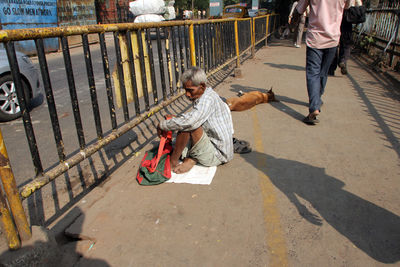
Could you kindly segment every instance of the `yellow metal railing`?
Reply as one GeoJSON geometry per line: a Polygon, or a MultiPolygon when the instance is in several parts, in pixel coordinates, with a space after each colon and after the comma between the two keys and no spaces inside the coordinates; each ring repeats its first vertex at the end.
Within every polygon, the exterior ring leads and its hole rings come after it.
{"type": "MultiPolygon", "coordinates": [[[[115,68],[113,75],[117,106],[125,108],[127,103],[134,100],[139,103],[138,98],[148,98],[150,93],[157,91],[156,84],[149,78],[152,71],[150,61],[149,50],[146,46],[145,36],[141,30],[148,29],[157,29],[169,27],[184,27],[188,30],[188,34],[185,38],[186,45],[180,48],[185,50],[186,64],[193,66],[207,66],[207,76],[212,75],[228,65],[236,62],[236,67],[240,67],[242,56],[250,51],[254,54],[256,45],[268,38],[271,33],[271,21],[274,20],[272,29],[275,29],[277,15],[268,15],[255,18],[190,21],[176,21],[157,23],[129,23],[52,28],[7,30],[0,30],[0,42],[5,43],[7,49],[14,41],[29,40],[38,40],[49,38],[60,37],[65,43],[65,37],[79,35],[86,38],[88,34],[103,34],[107,32],[113,32],[119,44],[120,57],[119,68],[115,68]],[[130,87],[118,86],[130,83],[130,87]],[[199,31],[203,31],[204,35],[199,37],[199,31]],[[263,37],[256,39],[256,34],[263,37]],[[201,45],[199,38],[205,42],[201,45]],[[134,78],[132,72],[136,73],[134,78]],[[212,36],[211,40],[207,37],[212,36]]],[[[167,37],[165,48],[168,54],[167,59],[167,67],[170,78],[168,82],[172,94],[159,103],[157,99],[153,99],[156,105],[150,108],[147,102],[146,111],[140,114],[136,111],[137,115],[134,119],[127,121],[103,137],[101,132],[98,140],[80,148],[78,152],[63,160],[60,160],[59,164],[37,177],[27,184],[23,186],[20,193],[18,191],[1,132],[0,133],[0,174],[7,200],[3,198],[3,194],[0,189],[0,208],[2,219],[10,250],[20,248],[20,240],[27,240],[32,235],[23,209],[21,200],[27,197],[96,152],[101,148],[118,138],[183,95],[183,92],[176,91],[174,96],[172,90],[172,72],[178,73],[176,58],[172,60],[169,56],[169,49],[173,49],[177,39],[170,42],[167,37]]],[[[29,111],[24,111],[24,124],[30,124],[29,111]]],[[[176,76],[175,87],[179,88],[179,82],[176,76]]],[[[35,133],[26,131],[26,135],[33,135],[35,133]]],[[[42,166],[35,166],[40,170],[42,166]]]]}

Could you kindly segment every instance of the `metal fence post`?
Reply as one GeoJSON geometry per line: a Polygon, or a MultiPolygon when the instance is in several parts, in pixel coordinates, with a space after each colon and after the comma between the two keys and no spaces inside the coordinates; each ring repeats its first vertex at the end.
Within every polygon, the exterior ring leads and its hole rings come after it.
{"type": "Polygon", "coordinates": [[[267,15],[266,20],[266,36],[265,45],[269,44],[268,43],[269,29],[269,21],[270,15],[267,15]]]}
{"type": "Polygon", "coordinates": [[[255,54],[255,22],[254,18],[252,18],[250,19],[251,29],[251,57],[253,58],[255,54]]]}
{"type": "Polygon", "coordinates": [[[238,29],[238,22],[239,21],[235,20],[234,28],[235,32],[235,46],[237,59],[236,62],[236,68],[239,68],[240,66],[240,55],[239,46],[238,29]]]}
{"type": "Polygon", "coordinates": [[[1,221],[2,219],[4,231],[8,242],[8,247],[12,250],[14,250],[20,248],[21,244],[19,239],[11,216],[5,199],[1,187],[0,188],[0,203],[1,221]]]}
{"type": "Polygon", "coordinates": [[[189,36],[190,46],[191,64],[192,66],[196,66],[196,54],[195,47],[194,30],[194,24],[190,24],[189,29],[189,36]]]}
{"type": "Polygon", "coordinates": [[[30,229],[24,210],[22,206],[22,202],[16,184],[12,171],[9,160],[6,148],[4,142],[1,130],[0,131],[0,175],[3,185],[9,204],[21,240],[27,240],[31,238],[31,233],[30,229]]]}
{"type": "MultiPolygon", "coordinates": [[[[395,44],[397,41],[399,31],[400,19],[400,11],[397,11],[397,22],[395,30],[395,34],[394,41],[392,47],[394,53],[395,51],[396,46],[395,44]]],[[[395,56],[393,52],[392,55],[390,59],[389,65],[391,68],[394,60],[394,58],[395,56]]]]}

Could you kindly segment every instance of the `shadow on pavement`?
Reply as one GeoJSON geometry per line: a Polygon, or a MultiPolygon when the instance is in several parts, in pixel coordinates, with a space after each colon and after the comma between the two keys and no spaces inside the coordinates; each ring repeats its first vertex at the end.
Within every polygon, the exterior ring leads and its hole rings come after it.
{"type": "MultiPolygon", "coordinates": [[[[46,196],[42,190],[35,191],[26,201],[28,202],[27,206],[29,219],[31,225],[38,225],[48,227],[61,217],[74,205],[80,201],[94,189],[106,182],[113,173],[120,167],[132,158],[139,151],[153,142],[157,135],[155,129],[163,114],[178,114],[184,112],[189,108],[188,101],[181,97],[172,104],[164,109],[160,113],[148,119],[132,129],[97,152],[99,160],[94,160],[91,156],[87,160],[87,166],[81,162],[76,166],[77,170],[77,174],[73,174],[65,173],[56,179],[60,180],[64,180],[66,188],[60,188],[55,179],[45,186],[51,188],[51,196],[46,196]],[[48,211],[48,207],[52,205],[54,207],[48,211]],[[80,191],[76,194],[74,191],[80,191]],[[64,201],[67,196],[68,200],[64,201]]],[[[93,140],[87,144],[90,144],[96,140],[93,140]]]]}
{"type": "Polygon", "coordinates": [[[305,71],[305,67],[303,66],[294,65],[282,64],[266,63],[264,63],[264,64],[269,66],[273,68],[284,69],[294,70],[299,71],[305,71]]]}
{"type": "MultiPolygon", "coordinates": [[[[95,241],[88,239],[82,239],[80,235],[82,229],[82,225],[84,221],[84,215],[79,208],[75,207],[70,213],[76,213],[80,214],[79,220],[75,220],[72,227],[68,232],[68,236],[54,236],[54,232],[46,230],[45,228],[37,226],[32,226],[32,237],[30,240],[23,242],[23,246],[19,250],[13,251],[8,250],[3,252],[0,256],[0,266],[18,266],[22,267],[27,266],[58,266],[62,267],[73,266],[87,266],[106,267],[110,266],[107,262],[103,260],[84,257],[84,253],[90,251],[95,245],[95,241]]],[[[62,219],[58,224],[63,224],[62,219]]]]}
{"type": "Polygon", "coordinates": [[[385,136],[387,140],[391,145],[391,148],[395,150],[400,158],[400,144],[399,139],[396,135],[395,129],[400,129],[400,113],[397,107],[390,102],[385,100],[380,96],[388,97],[396,101],[400,101],[400,94],[398,88],[399,83],[388,80],[384,80],[381,75],[379,75],[373,71],[359,60],[355,59],[355,62],[366,71],[376,80],[376,84],[380,84],[384,89],[381,91],[376,90],[375,82],[368,82],[367,85],[361,85],[360,82],[356,81],[351,74],[347,74],[348,77],[359,97],[363,102],[369,114],[376,122],[379,128],[385,136]]]}
{"type": "Polygon", "coordinates": [[[334,177],[327,175],[324,169],[306,164],[296,161],[279,158],[255,151],[249,154],[242,154],[243,158],[268,176],[273,184],[294,204],[301,216],[314,225],[321,225],[325,222],[329,223],[336,230],[351,241],[354,245],[376,260],[383,263],[394,263],[400,260],[400,252],[399,248],[400,240],[400,217],[387,210],[357,196],[350,192],[343,189],[345,184],[334,177]],[[315,214],[299,201],[299,197],[309,202],[319,214],[315,214]],[[255,164],[261,160],[266,163],[261,168],[255,164]]]}

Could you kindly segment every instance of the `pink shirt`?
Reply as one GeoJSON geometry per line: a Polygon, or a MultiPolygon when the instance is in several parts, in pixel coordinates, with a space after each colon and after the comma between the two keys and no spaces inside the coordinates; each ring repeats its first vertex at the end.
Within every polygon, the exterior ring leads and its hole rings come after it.
{"type": "Polygon", "coordinates": [[[322,49],[335,47],[338,45],[341,33],[340,32],[340,27],[344,8],[348,8],[350,4],[350,0],[299,0],[297,7],[297,11],[301,14],[306,11],[307,6],[310,6],[309,21],[306,39],[306,45],[312,48],[322,49]]]}

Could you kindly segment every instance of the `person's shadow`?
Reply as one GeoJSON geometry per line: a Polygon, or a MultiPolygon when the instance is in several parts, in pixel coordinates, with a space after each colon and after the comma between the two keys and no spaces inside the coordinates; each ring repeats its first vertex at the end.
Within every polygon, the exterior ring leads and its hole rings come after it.
{"type": "MultiPolygon", "coordinates": [[[[85,258],[77,248],[81,240],[79,237],[85,217],[84,213],[81,212],[79,207],[74,207],[67,215],[54,226],[54,228],[60,227],[64,230],[65,224],[61,221],[65,220],[69,221],[69,215],[77,217],[71,214],[80,214],[79,218],[75,220],[72,232],[73,232],[74,237],[63,237],[57,236],[53,231],[59,232],[61,231],[54,229],[50,230],[37,226],[34,230],[32,226],[32,236],[31,240],[23,242],[24,245],[19,249],[14,251],[8,250],[0,254],[0,266],[18,266],[22,267],[27,266],[52,266],[67,267],[71,266],[100,267],[109,267],[110,265],[105,260],[86,257],[85,258]]],[[[90,241],[90,247],[84,248],[88,251],[95,245],[95,241],[90,241]]]]}
{"type": "Polygon", "coordinates": [[[244,159],[266,174],[277,188],[284,193],[295,206],[301,216],[314,225],[322,225],[325,221],[340,233],[350,240],[353,244],[376,260],[383,263],[394,263],[400,260],[400,217],[387,210],[359,197],[352,193],[343,189],[345,184],[334,177],[327,175],[324,168],[316,167],[296,161],[279,158],[255,151],[251,153],[241,155],[244,159]],[[299,201],[299,197],[309,202],[319,214],[314,214],[305,206],[299,201]],[[261,161],[266,163],[261,167],[256,164],[261,161]]]}

